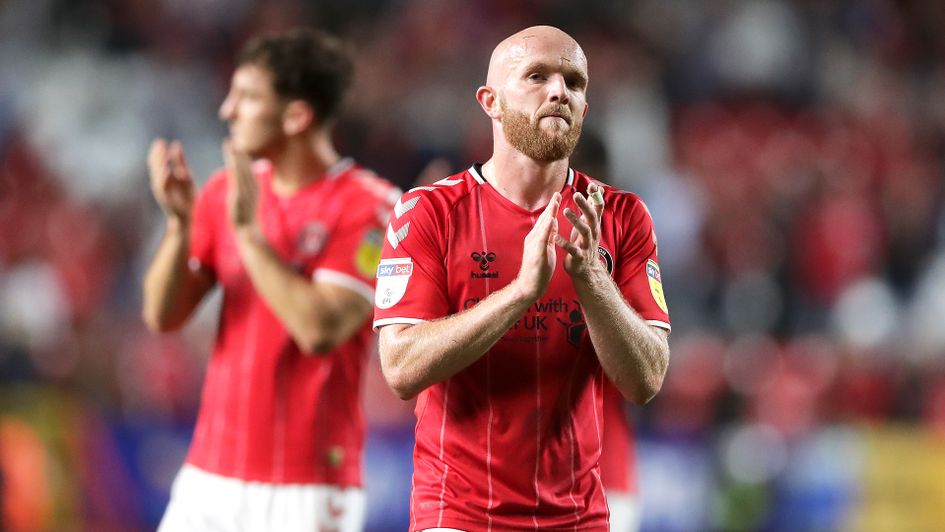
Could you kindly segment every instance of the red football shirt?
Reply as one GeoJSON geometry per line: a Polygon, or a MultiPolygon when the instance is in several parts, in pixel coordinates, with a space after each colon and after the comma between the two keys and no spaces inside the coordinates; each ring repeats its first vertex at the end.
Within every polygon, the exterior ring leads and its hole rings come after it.
{"type": "MultiPolygon", "coordinates": [[[[356,335],[328,355],[305,356],[256,290],[242,265],[227,214],[226,198],[228,185],[224,170],[211,178],[198,198],[192,224],[191,267],[208,269],[223,288],[223,301],[217,336],[207,370],[200,410],[187,462],[206,471],[238,479],[274,483],[316,483],[343,486],[360,485],[360,466],[364,429],[358,396],[365,353],[374,352],[375,340],[368,322],[356,335]]],[[[289,197],[278,197],[271,191],[272,167],[266,162],[255,164],[253,168],[260,186],[259,215],[265,238],[282,259],[299,273],[318,281],[346,286],[373,302],[374,275],[386,221],[399,191],[370,172],[344,159],[321,178],[289,197]]]]}
{"type": "MultiPolygon", "coordinates": [[[[598,467],[602,437],[602,391],[604,375],[588,335],[575,289],[563,266],[565,252],[559,249],[557,265],[546,292],[493,348],[477,362],[447,380],[425,389],[418,398],[413,487],[411,499],[411,530],[445,526],[463,529],[607,529],[608,515],[598,467]]],[[[375,297],[375,328],[394,323],[413,324],[459,313],[511,282],[520,268],[523,240],[542,210],[528,212],[509,201],[483,180],[478,165],[468,170],[427,187],[417,187],[400,198],[388,226],[375,297]]],[[[669,328],[656,257],[656,242],[650,216],[637,196],[606,186],[600,254],[625,298],[649,323],[669,328]]],[[[591,178],[570,169],[562,192],[563,206],[578,210],[571,198],[574,191],[585,191],[591,178]]],[[[570,222],[559,213],[559,233],[570,234],[570,222]]]]}
{"type": "Polygon", "coordinates": [[[601,478],[605,490],[610,491],[628,493],[637,493],[635,458],[635,449],[632,428],[624,412],[625,401],[621,393],[607,380],[604,384],[603,401],[603,441],[600,459],[601,478]]]}

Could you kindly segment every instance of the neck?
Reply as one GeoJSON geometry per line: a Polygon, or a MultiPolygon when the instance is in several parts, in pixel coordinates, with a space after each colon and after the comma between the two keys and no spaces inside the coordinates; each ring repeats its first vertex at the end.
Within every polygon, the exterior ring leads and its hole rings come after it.
{"type": "Polygon", "coordinates": [[[279,195],[291,195],[314,181],[321,179],[329,168],[339,161],[340,157],[335,150],[327,132],[321,131],[308,136],[301,136],[288,139],[284,148],[270,158],[274,172],[274,176],[272,184],[273,192],[279,195]]]}
{"type": "Polygon", "coordinates": [[[505,144],[495,146],[493,157],[483,164],[482,170],[483,176],[498,192],[515,204],[529,211],[533,211],[547,205],[554,193],[560,191],[566,181],[568,170],[568,159],[547,162],[535,161],[510,146],[505,144]]]}

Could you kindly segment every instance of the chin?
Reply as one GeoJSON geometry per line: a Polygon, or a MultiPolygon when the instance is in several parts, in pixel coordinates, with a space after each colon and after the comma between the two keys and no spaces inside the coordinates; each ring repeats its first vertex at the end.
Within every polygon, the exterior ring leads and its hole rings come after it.
{"type": "Polygon", "coordinates": [[[260,147],[253,145],[248,145],[244,143],[238,142],[234,142],[234,146],[237,150],[242,152],[248,155],[251,159],[255,160],[262,157],[262,151],[263,151],[260,147]]]}
{"type": "Polygon", "coordinates": [[[539,130],[550,136],[562,136],[566,134],[571,128],[571,126],[565,123],[554,122],[552,125],[542,125],[539,130]]]}

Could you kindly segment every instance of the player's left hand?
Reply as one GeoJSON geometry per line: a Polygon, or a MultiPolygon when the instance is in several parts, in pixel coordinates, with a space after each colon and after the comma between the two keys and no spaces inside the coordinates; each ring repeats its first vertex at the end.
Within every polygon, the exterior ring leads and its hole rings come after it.
{"type": "Polygon", "coordinates": [[[230,221],[236,229],[254,228],[256,224],[259,187],[252,170],[251,159],[247,154],[236,149],[230,139],[225,139],[222,148],[228,179],[228,192],[227,201],[228,213],[230,221]]]}
{"type": "Polygon", "coordinates": [[[564,215],[571,223],[573,227],[569,240],[559,234],[555,236],[555,243],[567,252],[564,263],[565,269],[572,278],[587,279],[593,272],[605,269],[598,256],[598,249],[600,238],[601,217],[604,206],[590,200],[591,195],[602,191],[596,183],[590,183],[586,195],[576,191],[573,196],[574,202],[581,211],[580,215],[569,208],[564,208],[564,215]]]}

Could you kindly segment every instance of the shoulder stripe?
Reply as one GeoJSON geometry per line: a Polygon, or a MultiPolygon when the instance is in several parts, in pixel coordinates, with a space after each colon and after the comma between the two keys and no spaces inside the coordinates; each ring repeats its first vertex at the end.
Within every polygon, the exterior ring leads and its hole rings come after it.
{"type": "Polygon", "coordinates": [[[409,229],[410,222],[408,221],[399,229],[395,232],[391,224],[388,225],[387,236],[388,241],[395,250],[398,247],[399,243],[405,239],[408,233],[409,229]]]}
{"type": "Polygon", "coordinates": [[[462,182],[464,180],[460,179],[456,179],[452,180],[446,178],[439,180],[432,184],[436,185],[449,186],[453,186],[462,182]]]}
{"type": "Polygon", "coordinates": [[[396,218],[399,218],[414,208],[417,204],[421,198],[421,196],[417,196],[405,202],[401,202],[401,198],[398,199],[394,207],[394,211],[396,218]]]}

